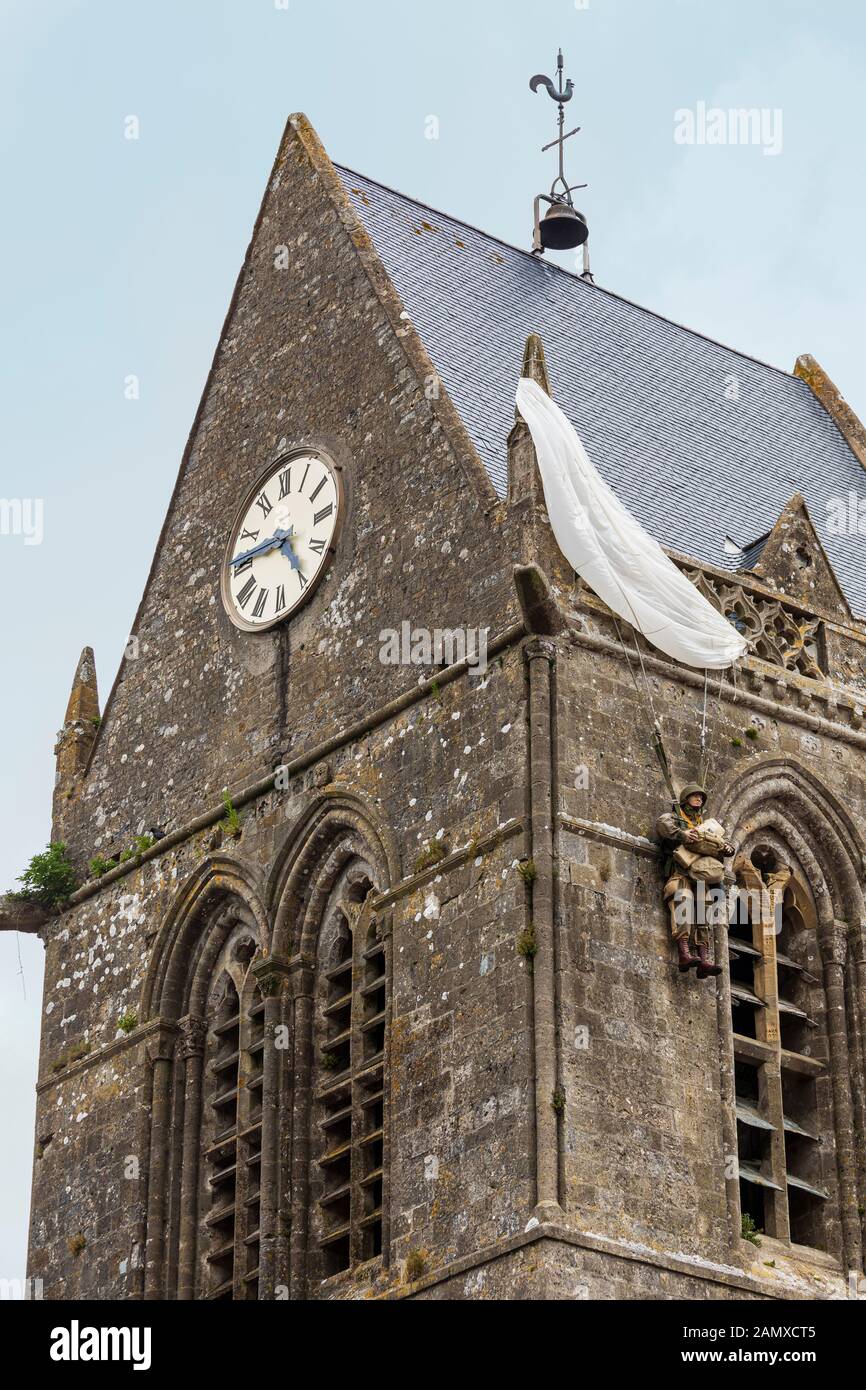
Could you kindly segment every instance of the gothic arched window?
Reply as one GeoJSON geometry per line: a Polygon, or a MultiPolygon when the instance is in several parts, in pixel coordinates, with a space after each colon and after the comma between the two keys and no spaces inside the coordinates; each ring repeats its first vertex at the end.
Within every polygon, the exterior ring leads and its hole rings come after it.
{"type": "Polygon", "coordinates": [[[274,1049],[265,1047],[265,1002],[258,984],[267,921],[248,885],[239,877],[235,864],[210,864],[180,892],[176,915],[168,917],[145,990],[145,1009],[160,1019],[160,1030],[154,1034],[145,1296],[151,1298],[251,1300],[260,1297],[263,1137],[268,1155],[275,1149],[273,1134],[262,1129],[274,1108],[263,1105],[266,1086],[273,1092],[276,1082],[274,1049]],[[224,886],[231,875],[238,884],[237,896],[224,886]]]}
{"type": "Polygon", "coordinates": [[[738,896],[729,929],[730,970],[740,1203],[745,1229],[830,1252],[835,1234],[831,1213],[835,1191],[832,1106],[829,1090],[829,1061],[815,908],[809,885],[774,838],[761,840],[737,861],[738,896]]]}

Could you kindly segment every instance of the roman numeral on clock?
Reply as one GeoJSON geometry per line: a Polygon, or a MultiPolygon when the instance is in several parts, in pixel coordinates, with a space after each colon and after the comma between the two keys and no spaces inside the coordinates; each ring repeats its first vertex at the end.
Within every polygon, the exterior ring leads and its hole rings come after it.
{"type": "Polygon", "coordinates": [[[310,464],[307,464],[307,468],[304,468],[304,472],[302,480],[300,480],[300,488],[296,490],[302,493],[305,485],[310,472],[310,464]]]}
{"type": "Polygon", "coordinates": [[[264,518],[268,516],[272,509],[271,505],[266,492],[263,492],[257,500],[256,504],[262,511],[264,518]]]}
{"type": "Polygon", "coordinates": [[[240,541],[249,540],[255,544],[258,540],[260,533],[258,530],[254,532],[249,530],[244,530],[239,539],[240,541]]]}
{"type": "Polygon", "coordinates": [[[310,501],[314,502],[321,491],[324,487],[327,481],[327,477],[324,475],[310,496],[310,501]]]}
{"type": "Polygon", "coordinates": [[[280,613],[286,606],[285,589],[283,585],[278,586],[275,603],[275,612],[280,613]]]}
{"type": "Polygon", "coordinates": [[[263,615],[269,591],[268,589],[262,588],[259,592],[253,611],[253,617],[257,619],[262,617],[263,615]]]}
{"type": "Polygon", "coordinates": [[[280,474],[280,500],[290,494],[291,490],[291,468],[289,467],[280,474]]]}
{"type": "Polygon", "coordinates": [[[314,515],[314,525],[318,525],[332,515],[334,510],[334,506],[332,502],[326,507],[314,515]]]}
{"type": "Polygon", "coordinates": [[[302,591],[306,586],[307,588],[308,580],[304,576],[299,567],[296,572],[298,576],[300,583],[300,587],[302,591]]]}
{"type": "Polygon", "coordinates": [[[318,555],[322,556],[326,545],[326,541],[322,539],[311,539],[309,543],[309,549],[313,551],[318,555]]]}
{"type": "Polygon", "coordinates": [[[238,565],[234,567],[234,577],[237,578],[246,571],[251,570],[253,563],[252,556],[238,565]]]}
{"type": "Polygon", "coordinates": [[[252,594],[255,590],[257,586],[257,582],[252,575],[237,596],[237,603],[240,608],[244,609],[252,594]]]}

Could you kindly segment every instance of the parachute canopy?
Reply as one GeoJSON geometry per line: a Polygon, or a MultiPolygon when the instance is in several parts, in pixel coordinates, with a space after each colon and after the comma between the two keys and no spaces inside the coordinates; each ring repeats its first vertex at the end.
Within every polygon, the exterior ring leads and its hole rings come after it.
{"type": "Polygon", "coordinates": [[[744,655],[748,643],[693,585],[624,506],[596,470],[574,428],[553,400],[533,379],[521,377],[515,402],[531,433],[541,475],[548,514],[557,543],[573,568],[610,609],[644,635],[655,647],[676,660],[697,668],[725,669],[744,655]]]}

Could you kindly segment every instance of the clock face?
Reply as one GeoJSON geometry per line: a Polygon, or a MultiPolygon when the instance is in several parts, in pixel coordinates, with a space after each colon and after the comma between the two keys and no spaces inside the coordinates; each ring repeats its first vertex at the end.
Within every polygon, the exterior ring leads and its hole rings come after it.
{"type": "Polygon", "coordinates": [[[278,461],[250,492],[232,531],[224,562],[221,585],[224,604],[233,623],[247,631],[263,631],[288,618],[312,593],[333,551],[342,514],[343,490],[339,472],[331,462],[314,451],[299,451],[278,461]]]}

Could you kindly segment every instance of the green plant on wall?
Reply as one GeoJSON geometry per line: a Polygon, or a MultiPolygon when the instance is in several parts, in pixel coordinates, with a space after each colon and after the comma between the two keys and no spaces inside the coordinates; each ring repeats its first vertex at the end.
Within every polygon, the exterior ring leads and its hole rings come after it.
{"type": "Polygon", "coordinates": [[[449,849],[446,843],[442,840],[435,840],[417,856],[414,866],[414,872],[419,873],[429,868],[433,867],[448,855],[449,849]]]}
{"type": "Polygon", "coordinates": [[[89,871],[91,878],[99,878],[118,867],[118,860],[111,858],[105,858],[101,856],[96,856],[89,861],[89,871]]]}
{"type": "Polygon", "coordinates": [[[227,788],[224,788],[222,798],[225,814],[224,818],[219,824],[220,829],[227,838],[239,838],[241,831],[241,823],[239,814],[232,801],[227,788]]]}
{"type": "Polygon", "coordinates": [[[62,842],[51,842],[46,850],[33,856],[24,872],[17,881],[23,884],[23,889],[8,893],[9,898],[35,903],[48,910],[61,908],[78,886],[76,871],[68,857],[66,845],[62,842]]]}
{"type": "Polygon", "coordinates": [[[741,1230],[743,1239],[759,1247],[761,1243],[759,1237],[760,1233],[752,1217],[748,1212],[742,1213],[741,1230]]]}
{"type": "Polygon", "coordinates": [[[537,870],[534,860],[530,858],[519,863],[518,870],[524,882],[527,886],[531,886],[534,882],[537,876],[537,870]]]}
{"type": "Polygon", "coordinates": [[[410,1252],[406,1260],[405,1271],[406,1282],[411,1283],[421,1278],[426,1271],[428,1259],[427,1249],[419,1248],[410,1252]]]}
{"type": "Polygon", "coordinates": [[[516,950],[527,962],[528,968],[532,971],[538,948],[534,924],[531,924],[519,934],[516,941],[516,950]]]}
{"type": "Polygon", "coordinates": [[[126,864],[140,859],[142,855],[156,844],[156,838],[149,834],[136,835],[131,845],[123,849],[116,858],[106,858],[100,855],[96,856],[89,861],[89,871],[91,878],[99,878],[116,868],[121,864],[126,864]]]}

